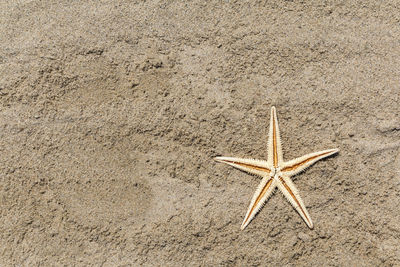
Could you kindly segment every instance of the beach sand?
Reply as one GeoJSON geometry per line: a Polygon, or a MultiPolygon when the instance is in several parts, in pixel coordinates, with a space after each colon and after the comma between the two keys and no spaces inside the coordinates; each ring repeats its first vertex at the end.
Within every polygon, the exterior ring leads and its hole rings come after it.
{"type": "Polygon", "coordinates": [[[2,1],[0,10],[0,266],[338,266],[400,266],[400,46],[399,1],[374,2],[276,1],[261,2],[223,1],[194,1],[187,3],[176,1],[2,1]],[[340,153],[317,163],[293,179],[314,223],[311,231],[280,192],[275,192],[264,207],[244,231],[239,229],[260,179],[213,160],[216,155],[266,159],[270,108],[276,106],[282,140],[284,158],[288,160],[319,150],[339,147],[340,153]]]}

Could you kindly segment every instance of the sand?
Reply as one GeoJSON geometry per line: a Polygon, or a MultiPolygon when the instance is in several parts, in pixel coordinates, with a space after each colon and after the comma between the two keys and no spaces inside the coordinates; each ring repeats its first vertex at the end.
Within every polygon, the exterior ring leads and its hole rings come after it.
{"type": "Polygon", "coordinates": [[[400,266],[400,38],[399,1],[267,1],[195,1],[188,3],[181,1],[20,1],[0,2],[0,266],[331,266],[400,266]],[[244,231],[239,228],[260,179],[211,160],[217,155],[266,159],[270,106],[276,106],[280,126],[285,160],[329,148],[340,148],[340,154],[319,162],[293,179],[316,227],[311,231],[281,193],[276,192],[244,231]]]}

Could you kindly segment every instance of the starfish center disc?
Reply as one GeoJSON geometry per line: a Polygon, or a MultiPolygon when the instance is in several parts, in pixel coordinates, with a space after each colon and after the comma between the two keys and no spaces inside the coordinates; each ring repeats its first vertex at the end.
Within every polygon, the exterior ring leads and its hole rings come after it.
{"type": "Polygon", "coordinates": [[[279,167],[277,168],[272,168],[272,176],[275,176],[279,174],[280,172],[280,168],[279,167]]]}

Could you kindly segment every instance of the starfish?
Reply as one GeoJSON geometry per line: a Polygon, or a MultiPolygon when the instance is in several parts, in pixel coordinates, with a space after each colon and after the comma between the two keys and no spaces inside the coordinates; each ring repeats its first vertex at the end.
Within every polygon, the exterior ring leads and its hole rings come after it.
{"type": "Polygon", "coordinates": [[[339,149],[330,149],[312,153],[303,156],[289,161],[284,161],[282,152],[280,135],[275,107],[272,107],[269,131],[268,150],[268,161],[263,160],[247,159],[231,157],[216,157],[215,160],[229,165],[246,172],[263,177],[251,201],[245,217],[241,226],[241,230],[245,229],[250,222],[262,207],[271,195],[276,187],[280,190],[294,208],[300,215],[310,229],[313,229],[313,223],[307,210],[295,186],[290,177],[299,173],[319,160],[337,153],[339,149]]]}

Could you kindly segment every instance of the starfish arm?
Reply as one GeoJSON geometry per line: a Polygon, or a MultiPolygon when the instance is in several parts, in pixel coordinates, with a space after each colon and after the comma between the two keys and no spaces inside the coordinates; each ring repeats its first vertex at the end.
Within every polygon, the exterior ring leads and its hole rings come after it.
{"type": "Polygon", "coordinates": [[[276,181],[272,178],[274,177],[264,177],[258,187],[255,193],[254,194],[252,199],[245,217],[241,226],[241,230],[244,230],[250,222],[262,207],[272,193],[274,188],[276,187],[276,181]]]}
{"type": "Polygon", "coordinates": [[[334,154],[338,152],[340,150],[336,149],[328,149],[330,150],[326,150],[312,153],[306,155],[284,163],[283,164],[281,168],[281,172],[282,172],[287,176],[292,176],[302,171],[317,161],[334,154]]]}
{"type": "Polygon", "coordinates": [[[300,215],[305,222],[311,230],[313,228],[313,224],[308,212],[299,194],[297,189],[294,184],[289,177],[281,176],[279,176],[279,181],[277,184],[277,186],[283,194],[287,199],[300,215]]]}
{"type": "Polygon", "coordinates": [[[271,169],[268,165],[266,161],[260,160],[251,159],[247,159],[228,157],[216,157],[215,160],[219,162],[225,163],[236,168],[249,173],[264,177],[264,176],[268,175],[271,171],[271,169]]]}
{"type": "Polygon", "coordinates": [[[283,156],[282,152],[280,135],[277,117],[276,115],[276,111],[275,107],[271,107],[271,114],[269,131],[268,148],[268,163],[276,168],[277,168],[279,164],[283,162],[283,156]]]}

